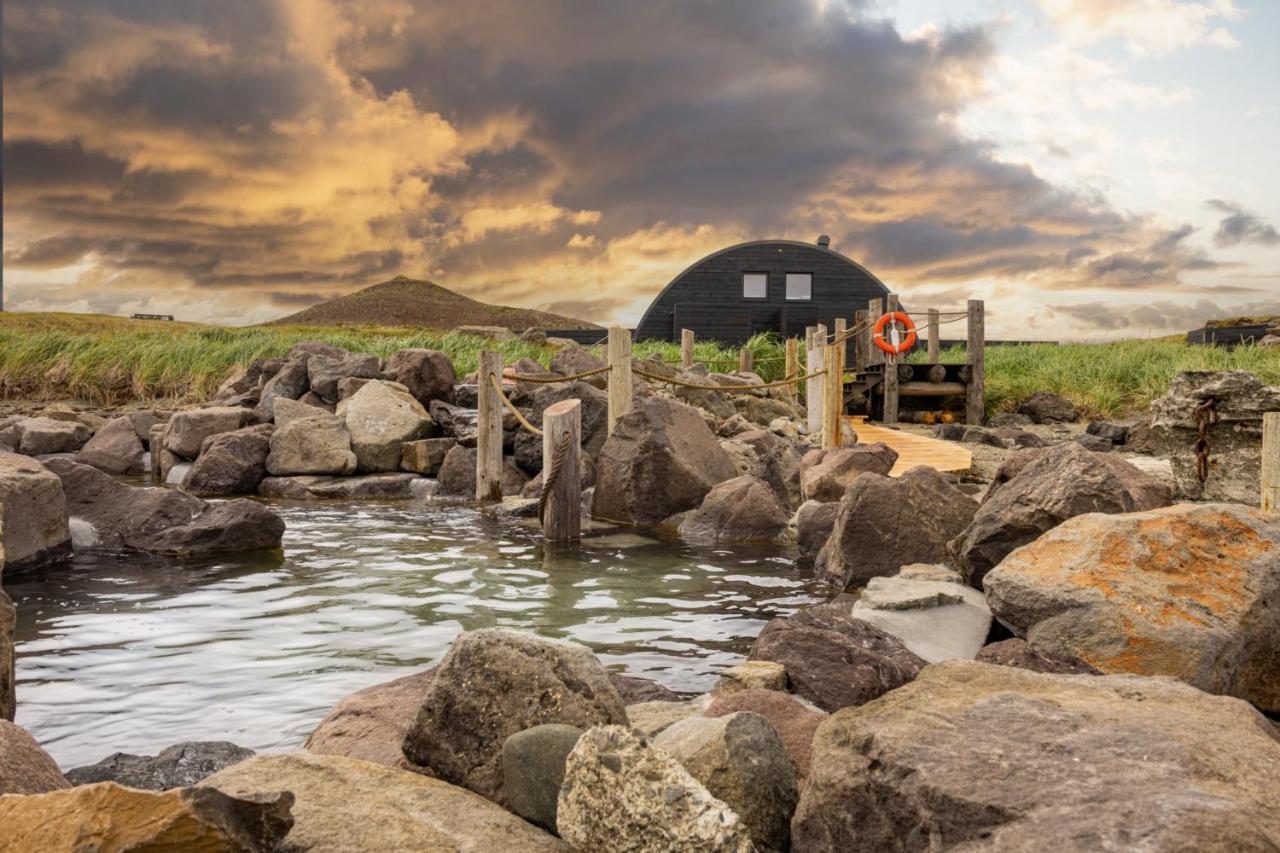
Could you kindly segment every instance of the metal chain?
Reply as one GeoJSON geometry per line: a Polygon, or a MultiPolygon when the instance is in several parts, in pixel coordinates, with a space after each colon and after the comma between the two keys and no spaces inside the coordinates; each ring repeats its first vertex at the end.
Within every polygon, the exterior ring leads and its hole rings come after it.
{"type": "Polygon", "coordinates": [[[1215,424],[1219,421],[1219,414],[1216,407],[1217,403],[1216,398],[1210,397],[1194,409],[1193,416],[1197,424],[1198,436],[1193,446],[1196,456],[1196,465],[1197,475],[1200,483],[1206,483],[1209,473],[1209,459],[1210,447],[1207,436],[1208,425],[1215,424]]]}
{"type": "Polygon", "coordinates": [[[539,494],[538,515],[540,523],[545,524],[545,513],[548,500],[557,480],[573,434],[566,429],[557,445],[549,465],[544,467],[542,487],[539,494]]]}

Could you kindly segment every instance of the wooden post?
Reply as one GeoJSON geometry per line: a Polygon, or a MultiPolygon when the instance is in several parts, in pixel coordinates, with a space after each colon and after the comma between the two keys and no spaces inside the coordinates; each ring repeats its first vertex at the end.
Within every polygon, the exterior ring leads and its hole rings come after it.
{"type": "Polygon", "coordinates": [[[476,465],[476,500],[482,502],[502,500],[501,484],[503,469],[503,403],[489,376],[496,376],[500,382],[503,375],[503,357],[501,353],[490,350],[481,350],[479,357],[477,374],[478,392],[478,427],[476,465]]]}
{"type": "Polygon", "coordinates": [[[694,365],[694,352],[695,334],[693,330],[683,329],[681,333],[681,364],[682,370],[689,370],[694,365]]]}
{"type": "MultiPolygon", "coordinates": [[[[800,370],[798,352],[798,340],[793,337],[786,339],[785,347],[784,378],[790,378],[800,375],[800,370]]],[[[783,387],[783,392],[786,398],[793,403],[797,400],[797,387],[794,383],[783,387]]]]}
{"type": "Polygon", "coordinates": [[[1280,412],[1268,412],[1263,414],[1263,425],[1261,467],[1261,509],[1265,512],[1280,513],[1280,412]]]}
{"type": "MultiPolygon", "coordinates": [[[[887,424],[897,423],[899,418],[899,378],[896,363],[898,356],[895,356],[892,364],[886,356],[883,384],[884,404],[883,421],[887,424]]],[[[885,304],[885,313],[891,313],[899,310],[898,297],[894,294],[889,294],[885,304]]]]}
{"type": "Polygon", "coordinates": [[[824,365],[827,372],[823,377],[822,445],[824,450],[839,447],[841,438],[841,420],[843,412],[843,343],[826,345],[824,356],[824,365]]]}
{"type": "MultiPolygon", "coordinates": [[[[806,388],[807,426],[811,436],[817,434],[823,427],[823,376],[818,376],[807,379],[806,388]]],[[[807,345],[807,374],[823,369],[826,332],[825,326],[820,324],[812,328],[807,345]]]]}
{"type": "Polygon", "coordinates": [[[739,362],[738,367],[739,373],[748,373],[752,372],[754,366],[753,361],[754,355],[752,350],[746,347],[742,347],[739,353],[739,362]]]}
{"type": "Polygon", "coordinates": [[[973,425],[983,424],[985,405],[985,316],[984,301],[974,299],[967,302],[968,320],[968,330],[966,348],[966,361],[970,368],[966,399],[966,423],[973,425]]]}
{"type": "MultiPolygon", "coordinates": [[[[870,356],[868,364],[873,365],[882,364],[885,360],[885,354],[873,343],[871,331],[868,330],[867,350],[870,356]]],[[[868,301],[869,318],[872,324],[878,321],[884,312],[883,300],[877,298],[868,301]]]]}
{"type": "Polygon", "coordinates": [[[543,431],[543,473],[544,479],[551,471],[558,449],[568,433],[567,447],[556,469],[555,480],[547,494],[542,522],[545,540],[552,542],[566,542],[581,539],[581,512],[582,498],[580,464],[581,440],[581,401],[577,399],[566,399],[553,404],[544,411],[542,427],[543,431]]]}
{"type": "Polygon", "coordinates": [[[928,327],[927,331],[928,337],[928,363],[935,364],[939,363],[940,353],[940,343],[939,336],[940,332],[939,311],[935,307],[928,310],[928,327]]]}
{"type": "Polygon", "coordinates": [[[632,401],[632,343],[630,332],[620,326],[612,326],[608,328],[607,362],[611,369],[608,374],[608,393],[607,434],[611,435],[617,421],[626,411],[632,401]]]}
{"type": "Polygon", "coordinates": [[[859,310],[854,312],[854,326],[860,330],[855,334],[854,366],[856,371],[865,371],[871,361],[870,350],[872,346],[871,330],[869,324],[870,311],[865,310],[859,310]]]}
{"type": "MultiPolygon", "coordinates": [[[[833,338],[838,339],[846,335],[848,331],[848,320],[845,318],[835,318],[834,325],[833,338]]],[[[843,340],[840,344],[842,355],[841,365],[844,366],[847,361],[847,354],[849,350],[849,343],[843,340]]]]}

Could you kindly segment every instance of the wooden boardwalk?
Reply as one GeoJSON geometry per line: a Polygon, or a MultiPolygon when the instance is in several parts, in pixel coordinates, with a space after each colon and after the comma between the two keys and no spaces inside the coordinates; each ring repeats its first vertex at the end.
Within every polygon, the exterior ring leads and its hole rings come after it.
{"type": "Polygon", "coordinates": [[[900,454],[889,476],[896,477],[916,466],[927,465],[942,472],[956,472],[970,470],[973,455],[960,444],[866,423],[863,417],[847,417],[844,422],[855,431],[861,443],[883,442],[900,454]]]}

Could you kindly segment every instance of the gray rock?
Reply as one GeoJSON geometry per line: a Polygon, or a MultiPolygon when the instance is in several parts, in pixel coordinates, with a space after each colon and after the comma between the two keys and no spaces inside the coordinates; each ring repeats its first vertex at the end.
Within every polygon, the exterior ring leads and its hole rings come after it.
{"type": "Polygon", "coordinates": [[[1184,504],[1152,511],[1122,515],[1089,514],[1075,517],[1005,558],[983,581],[995,617],[1039,652],[1081,659],[1105,673],[1131,672],[1178,677],[1203,691],[1238,696],[1269,712],[1280,712],[1280,611],[1273,604],[1280,596],[1280,516],[1233,504],[1184,504]]]}
{"type": "Polygon", "coordinates": [[[399,472],[324,478],[308,485],[308,497],[327,499],[384,499],[407,500],[413,497],[413,483],[421,478],[416,474],[399,472]]]}
{"type": "MultiPolygon", "coordinates": [[[[446,498],[474,500],[476,493],[476,450],[459,444],[448,451],[437,475],[438,486],[437,495],[446,498]]],[[[524,475],[508,457],[504,462],[501,490],[504,496],[519,496],[527,480],[524,475]]]]}
{"type": "Polygon", "coordinates": [[[320,354],[314,354],[307,357],[307,370],[309,378],[309,390],[327,403],[336,403],[338,399],[338,384],[340,380],[350,377],[375,379],[381,377],[381,366],[377,356],[369,354],[345,353],[337,357],[320,354]]]}
{"type": "Polygon", "coordinates": [[[61,480],[38,462],[22,455],[0,451],[0,515],[4,519],[0,531],[5,571],[12,573],[49,564],[70,556],[72,547],[66,500],[61,480]]]}
{"type": "Polygon", "coordinates": [[[458,443],[452,438],[429,438],[405,442],[402,446],[400,470],[434,477],[439,471],[447,454],[458,443]]]}
{"type": "Polygon", "coordinates": [[[896,479],[874,473],[861,474],[847,490],[834,523],[832,534],[816,561],[817,572],[830,582],[847,589],[863,586],[872,578],[893,575],[903,566],[914,563],[937,563],[949,560],[948,543],[963,532],[973,520],[978,505],[931,467],[919,466],[908,471],[896,479]]]}
{"type": "Polygon", "coordinates": [[[48,468],[61,479],[69,513],[92,524],[99,538],[99,547],[109,550],[135,550],[166,554],[193,555],[269,549],[280,547],[285,525],[278,515],[254,500],[240,499],[210,503],[190,495],[164,488],[129,486],[94,468],[63,459],[48,462],[48,468]]]}
{"type": "MultiPolygon", "coordinates": [[[[13,643],[13,635],[16,623],[16,609],[7,594],[0,588],[0,720],[13,721],[16,709],[14,652],[13,643]]],[[[0,546],[0,574],[4,564],[2,543],[0,546]]],[[[4,522],[0,510],[0,526],[4,522]]]]}
{"type": "Polygon", "coordinates": [[[202,447],[199,456],[183,480],[183,488],[197,496],[223,496],[254,493],[267,472],[266,465],[273,428],[270,424],[262,424],[230,432],[207,437],[202,447]]]}
{"type": "MultiPolygon", "coordinates": [[[[532,424],[540,425],[546,409],[555,403],[568,399],[577,399],[581,401],[582,434],[582,452],[584,457],[595,458],[607,438],[607,393],[585,382],[573,382],[554,385],[538,385],[529,396],[527,406],[522,406],[532,424]]],[[[514,461],[524,470],[533,473],[542,471],[542,438],[521,429],[514,438],[514,461]]]]}
{"type": "Polygon", "coordinates": [[[625,705],[631,705],[635,703],[659,700],[664,701],[678,701],[683,697],[657,682],[644,678],[626,675],[610,671],[609,678],[625,705]]]}
{"type": "Polygon", "coordinates": [[[478,411],[449,404],[441,400],[432,400],[428,408],[429,415],[441,430],[444,436],[454,438],[460,446],[472,448],[476,447],[478,434],[478,411]]]}
{"type": "Polygon", "coordinates": [[[448,355],[443,352],[420,348],[401,349],[390,356],[386,365],[386,374],[401,384],[424,406],[437,399],[448,401],[452,398],[453,388],[457,381],[456,371],[448,355]]]}
{"type": "Polygon", "coordinates": [[[935,427],[935,435],[940,439],[950,441],[980,444],[1001,448],[1009,447],[1008,443],[993,430],[957,423],[944,423],[935,427]]]}
{"type": "Polygon", "coordinates": [[[398,471],[400,467],[403,443],[428,436],[435,425],[422,405],[401,386],[382,381],[372,381],[338,405],[337,415],[343,419],[351,438],[351,444],[361,472],[398,471]]]}
{"type": "MultiPolygon", "coordinates": [[[[39,745],[26,730],[5,719],[0,719],[0,796],[11,794],[38,794],[70,787],[70,783],[64,778],[55,761],[39,745]]],[[[6,844],[13,839],[6,833],[6,844]]]]}
{"type": "Polygon", "coordinates": [[[987,419],[986,425],[995,428],[1019,428],[1031,425],[1033,421],[1028,415],[1014,412],[1006,412],[993,415],[987,419]]]}
{"type": "Polygon", "coordinates": [[[556,811],[559,792],[564,779],[566,759],[583,733],[579,727],[560,724],[543,724],[515,733],[505,740],[502,751],[504,789],[507,806],[510,811],[556,834],[556,811]]]}
{"type": "Polygon", "coordinates": [[[268,473],[274,476],[302,474],[353,474],[357,467],[357,459],[351,448],[350,436],[342,420],[335,416],[326,413],[289,421],[285,426],[274,431],[270,440],[270,450],[266,464],[268,473]]]}
{"type": "Polygon", "coordinates": [[[1075,422],[1079,417],[1074,404],[1062,397],[1052,393],[1040,391],[1034,393],[1018,407],[1018,413],[1026,415],[1035,423],[1040,424],[1075,422]]]}
{"type": "Polygon", "coordinates": [[[784,851],[789,849],[789,822],[799,797],[793,765],[781,740],[765,717],[749,712],[738,712],[717,717],[693,717],[673,724],[655,738],[652,745],[677,759],[692,776],[704,785],[711,794],[733,809],[745,825],[757,849],[761,851],[784,851]]]}
{"type": "Polygon", "coordinates": [[[125,475],[142,474],[145,470],[144,459],[146,450],[136,431],[133,420],[125,415],[108,421],[77,453],[76,460],[108,473],[125,475]]]}
{"type": "Polygon", "coordinates": [[[568,757],[557,810],[557,823],[562,836],[575,850],[620,853],[644,853],[648,851],[716,851],[720,853],[745,853],[755,850],[745,825],[727,804],[715,798],[673,758],[650,746],[642,737],[621,726],[600,726],[587,730],[568,757]]]}
{"type": "Polygon", "coordinates": [[[1126,443],[1129,430],[1128,425],[1096,420],[1089,422],[1086,428],[1086,433],[1109,441],[1114,445],[1122,445],[1126,443]]]}
{"type": "Polygon", "coordinates": [[[792,615],[771,620],[756,639],[749,656],[750,660],[772,660],[784,665],[792,691],[828,712],[867,702],[910,681],[925,665],[925,661],[907,649],[899,639],[866,622],[852,617],[852,603],[841,598],[832,603],[815,606],[792,615]]]}
{"type": "Polygon", "coordinates": [[[205,439],[210,436],[239,429],[247,422],[249,415],[247,410],[237,407],[211,407],[176,412],[168,422],[168,429],[165,434],[165,449],[187,460],[193,460],[198,456],[205,439]]]}
{"type": "Polygon", "coordinates": [[[690,541],[714,544],[722,542],[775,541],[785,529],[789,520],[789,513],[777,496],[764,481],[752,476],[741,476],[716,484],[708,493],[699,507],[688,513],[679,528],[679,536],[690,541]]]}
{"type": "Polygon", "coordinates": [[[295,356],[288,358],[278,372],[263,386],[258,403],[254,410],[256,419],[261,422],[270,421],[274,415],[275,401],[280,398],[298,400],[309,388],[306,354],[300,353],[295,356]]]}
{"type": "Polygon", "coordinates": [[[615,425],[615,430],[602,447],[597,463],[597,478],[592,509],[592,516],[621,523],[643,526],[655,524],[673,514],[697,507],[716,484],[732,478],[736,473],[733,465],[700,415],[691,407],[670,399],[657,397],[643,398],[637,397],[615,425]]]}
{"type": "Polygon", "coordinates": [[[272,404],[272,419],[276,428],[280,429],[288,425],[293,421],[303,418],[323,416],[332,412],[324,408],[306,402],[285,397],[277,397],[272,404]]]}
{"type": "Polygon", "coordinates": [[[1050,675],[959,660],[930,666],[913,682],[869,704],[832,715],[815,733],[811,774],[792,823],[793,851],[949,850],[994,851],[1052,849],[1065,852],[1109,850],[1267,850],[1280,844],[1280,735],[1247,703],[1208,695],[1168,679],[1050,675]]]}
{"type": "Polygon", "coordinates": [[[1121,513],[1139,511],[1166,505],[1171,501],[1168,487],[1118,457],[1090,452],[1072,441],[1041,451],[1022,451],[1010,457],[997,475],[969,526],[949,544],[949,549],[969,584],[978,586],[987,572],[1013,550],[1024,545],[1069,518],[1089,512],[1121,513]]]}
{"type": "Polygon", "coordinates": [[[767,720],[779,738],[793,766],[798,787],[803,787],[810,769],[812,744],[814,732],[829,715],[794,696],[777,690],[751,689],[717,697],[703,713],[708,717],[719,717],[744,711],[759,715],[767,720]]]}
{"type": "Polygon", "coordinates": [[[796,529],[797,544],[803,557],[810,560],[814,559],[830,537],[842,505],[838,502],[805,501],[796,512],[793,522],[796,529]]]}
{"type": "Polygon", "coordinates": [[[18,451],[29,456],[74,452],[79,450],[90,439],[91,431],[86,425],[77,421],[57,420],[46,417],[37,417],[23,419],[16,424],[19,434],[18,451]]]}
{"type": "Polygon", "coordinates": [[[993,435],[1003,441],[1006,446],[1013,448],[1039,448],[1048,446],[1048,442],[1035,433],[1026,430],[1015,428],[999,428],[992,431],[993,435]]]}
{"type": "Polygon", "coordinates": [[[460,633],[444,659],[404,740],[404,754],[413,762],[430,768],[442,779],[468,788],[503,805],[502,745],[509,736],[538,724],[561,723],[585,728],[600,723],[627,723],[624,707],[605,670],[586,647],[568,643],[555,643],[526,634],[500,629],[486,629],[460,633]]]}
{"type": "Polygon", "coordinates": [[[165,749],[155,756],[142,756],[123,753],[114,753],[96,764],[75,768],[67,772],[66,777],[73,786],[111,781],[132,788],[158,791],[194,785],[224,768],[253,756],[255,752],[225,741],[183,742],[165,749]]]}
{"type": "Polygon", "coordinates": [[[1078,658],[1043,654],[1032,648],[1024,639],[1012,638],[985,645],[974,658],[979,662],[1012,667],[1050,674],[1099,674],[1098,670],[1078,658]]]}
{"type": "Polygon", "coordinates": [[[888,475],[898,457],[897,452],[883,443],[873,443],[823,450],[817,449],[809,451],[801,458],[799,478],[803,500],[817,500],[823,502],[841,501],[848,489],[861,474],[867,472],[888,475]]]}
{"type": "MultiPolygon", "coordinates": [[[[605,366],[605,362],[576,344],[561,349],[552,356],[549,367],[552,372],[565,376],[575,375],[605,366]]],[[[607,374],[601,373],[582,381],[604,390],[607,386],[607,374]]]]}
{"type": "Polygon", "coordinates": [[[649,700],[626,705],[629,726],[635,731],[647,737],[653,737],[674,723],[702,713],[707,705],[701,698],[691,700],[649,700]]]}
{"type": "Polygon", "coordinates": [[[872,578],[853,607],[851,616],[865,621],[900,639],[908,649],[929,663],[957,659],[973,659],[983,647],[991,627],[992,614],[982,593],[964,585],[958,575],[948,581],[915,578],[900,575],[872,578]]]}
{"type": "Polygon", "coordinates": [[[1075,438],[1074,441],[1081,446],[1093,452],[1103,453],[1110,452],[1114,446],[1112,442],[1108,439],[1086,433],[1075,438]]]}

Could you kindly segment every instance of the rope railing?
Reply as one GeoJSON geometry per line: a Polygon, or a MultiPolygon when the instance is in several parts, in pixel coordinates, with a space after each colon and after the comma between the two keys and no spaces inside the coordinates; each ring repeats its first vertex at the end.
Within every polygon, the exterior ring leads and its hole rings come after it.
{"type": "Polygon", "coordinates": [[[543,436],[543,431],[528,421],[524,415],[507,396],[502,389],[501,382],[495,374],[490,373],[489,378],[497,394],[508,409],[513,413],[520,424],[522,426],[531,433],[539,437],[543,436]]]}
{"type": "Polygon", "coordinates": [[[606,365],[595,369],[566,376],[539,376],[524,374],[516,374],[506,377],[518,382],[526,382],[536,384],[552,384],[577,381],[607,372],[610,368],[606,365]]]}
{"type": "Polygon", "coordinates": [[[638,368],[633,363],[632,370],[636,374],[650,380],[697,390],[712,390],[717,391],[740,392],[786,386],[800,383],[826,373],[824,368],[802,376],[796,376],[772,382],[731,385],[696,383],[651,373],[638,368]]]}

